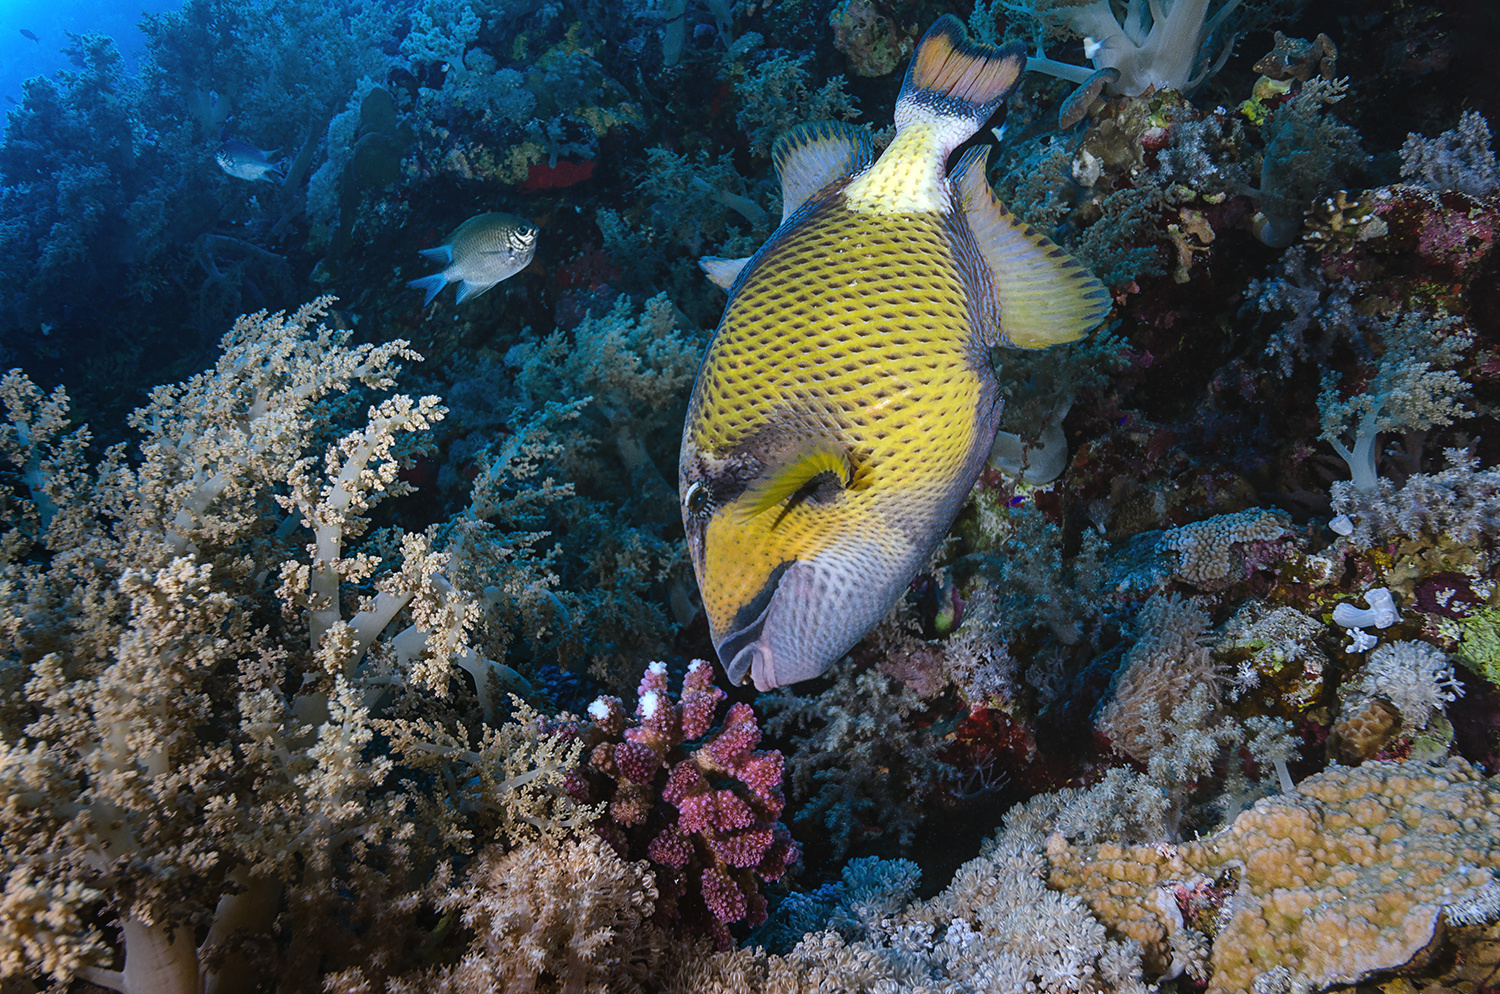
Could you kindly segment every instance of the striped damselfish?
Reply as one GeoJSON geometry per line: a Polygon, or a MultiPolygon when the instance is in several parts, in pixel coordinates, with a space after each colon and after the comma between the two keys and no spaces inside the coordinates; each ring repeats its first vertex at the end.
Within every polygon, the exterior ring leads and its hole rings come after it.
{"type": "Polygon", "coordinates": [[[837,122],[801,125],[779,139],[772,151],[783,192],[783,222],[748,260],[704,259],[708,276],[729,290],[729,301],[697,375],[682,438],[679,489],[683,518],[714,645],[730,679],[764,690],[817,676],[853,646],[899,599],[948,531],[992,448],[1002,401],[989,353],[992,345],[1037,348],[1078,339],[1103,320],[1111,304],[1105,287],[1067,253],[1012,215],[997,201],[985,177],[985,149],[970,150],[949,175],[946,159],[981,128],[1014,87],[1026,64],[1022,45],[991,48],[970,41],[962,24],[949,14],[932,26],[917,48],[895,108],[896,137],[876,160],[864,131],[837,122]]]}

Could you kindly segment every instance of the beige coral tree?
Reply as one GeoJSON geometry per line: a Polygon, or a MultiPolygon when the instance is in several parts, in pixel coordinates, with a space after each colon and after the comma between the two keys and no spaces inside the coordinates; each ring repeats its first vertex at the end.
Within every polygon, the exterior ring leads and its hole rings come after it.
{"type": "MultiPolygon", "coordinates": [[[[384,730],[423,761],[493,766],[442,833],[418,832],[416,818],[457,803],[389,782],[396,759],[371,747],[381,706],[397,711],[403,695],[448,696],[455,660],[494,668],[467,639],[480,594],[459,590],[442,575],[446,560],[425,536],[402,534],[362,542],[370,506],[409,489],[399,478],[401,436],[424,432],[445,413],[437,398],[389,397],[370,408],[363,426],[328,445],[353,389],[388,390],[412,352],[405,342],[355,346],[323,322],[332,301],[325,297],[291,313],[242,317],[225,337],[217,366],[183,383],[159,388],[129,422],[142,435],[137,454],[118,444],[92,470],[86,463],[87,429],[71,429],[65,392],[45,395],[17,370],[0,379],[0,514],[0,978],[49,975],[61,983],[77,977],[129,994],[252,990],[270,978],[284,991],[308,987],[342,955],[376,971],[424,876],[446,852],[469,850],[477,823],[496,825],[513,794],[545,815],[557,806],[544,790],[574,759],[525,721],[486,731],[472,750],[463,723],[479,724],[474,701],[426,709],[450,731],[387,719],[384,730]],[[341,921],[357,927],[332,944],[311,923],[341,921]]],[[[522,551],[539,537],[511,537],[513,559],[532,565],[522,551]]],[[[516,589],[555,583],[542,569],[516,589]]]]}

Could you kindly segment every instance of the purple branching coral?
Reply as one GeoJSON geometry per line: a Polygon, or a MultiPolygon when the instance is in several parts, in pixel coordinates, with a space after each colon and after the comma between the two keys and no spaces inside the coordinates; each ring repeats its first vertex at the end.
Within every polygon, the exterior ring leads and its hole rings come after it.
{"type": "Polygon", "coordinates": [[[749,704],[732,704],[718,729],[711,728],[725,694],[713,684],[713,666],[697,659],[689,666],[678,701],[670,697],[665,664],[652,662],[641,680],[633,722],[617,697],[599,697],[588,710],[595,723],[580,730],[590,754],[588,773],[612,782],[603,789],[609,818],[599,828],[624,859],[644,842],[661,894],[655,916],[660,925],[710,933],[720,948],[729,948],[731,923],[758,925],[766,920],[766,904],[756,880],[778,881],[799,851],[779,817],[784,806],[781,752],[757,750],[762,735],[749,704]]]}

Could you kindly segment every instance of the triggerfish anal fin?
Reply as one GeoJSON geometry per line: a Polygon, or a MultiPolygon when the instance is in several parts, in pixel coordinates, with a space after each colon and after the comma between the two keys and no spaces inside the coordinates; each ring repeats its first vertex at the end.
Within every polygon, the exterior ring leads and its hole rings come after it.
{"type": "Polygon", "coordinates": [[[757,516],[775,508],[813,482],[822,474],[830,474],[840,487],[847,487],[852,477],[852,468],[846,449],[831,439],[818,437],[805,440],[792,450],[780,464],[758,479],[747,488],[739,504],[739,511],[747,518],[757,516]]]}
{"type": "Polygon", "coordinates": [[[962,207],[984,262],[988,264],[1000,309],[999,339],[985,344],[1003,344],[1032,349],[1078,340],[1099,324],[1109,312],[1112,302],[1108,289],[1068,252],[1010,213],[996,198],[985,175],[988,147],[977,147],[964,154],[952,177],[962,207]]]}
{"type": "Polygon", "coordinates": [[[843,122],[826,121],[802,124],[783,134],[774,143],[771,154],[782,190],[783,210],[781,219],[783,223],[829,184],[854,175],[868,167],[874,158],[870,138],[866,132],[843,122]]]}
{"type": "Polygon", "coordinates": [[[751,257],[745,257],[732,259],[714,256],[705,256],[698,259],[698,264],[712,283],[727,291],[739,276],[751,257]]]}

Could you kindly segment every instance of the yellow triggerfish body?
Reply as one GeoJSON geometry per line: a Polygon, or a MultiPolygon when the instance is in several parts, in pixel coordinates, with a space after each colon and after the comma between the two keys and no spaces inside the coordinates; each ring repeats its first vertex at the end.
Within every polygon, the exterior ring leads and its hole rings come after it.
{"type": "Polygon", "coordinates": [[[1002,400],[988,352],[994,344],[1033,348],[1079,339],[1102,320],[1111,305],[1106,289],[1074,259],[1000,206],[985,178],[985,149],[971,150],[949,176],[946,158],[981,128],[1017,82],[1026,62],[1021,45],[995,49],[970,42],[961,23],[950,14],[931,27],[915,53],[895,109],[896,138],[875,162],[863,131],[836,122],[800,126],[781,138],[772,153],[783,189],[783,221],[771,238],[748,260],[705,259],[703,266],[731,295],[695,382],[683,435],[679,482],[683,517],[714,644],[731,681],[750,676],[762,691],[817,676],[853,646],[898,600],[947,532],[985,462],[995,435],[1002,400]]]}

